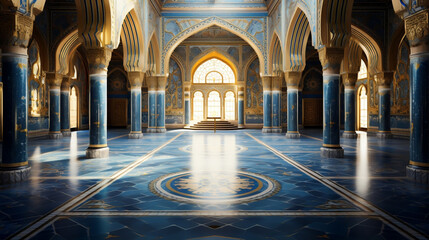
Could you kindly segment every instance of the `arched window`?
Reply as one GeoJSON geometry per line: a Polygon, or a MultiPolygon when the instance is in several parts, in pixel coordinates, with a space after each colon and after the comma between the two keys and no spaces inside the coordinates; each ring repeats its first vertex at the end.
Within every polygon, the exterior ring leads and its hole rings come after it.
{"type": "Polygon", "coordinates": [[[72,86],[71,88],[70,95],[70,128],[75,129],[79,128],[78,127],[78,95],[76,86],[72,86]]]}
{"type": "Polygon", "coordinates": [[[196,70],[193,77],[193,83],[235,83],[235,75],[233,71],[229,65],[222,61],[216,58],[213,58],[206,61],[199,66],[196,70]]]}
{"type": "Polygon", "coordinates": [[[359,128],[362,129],[366,129],[368,125],[368,118],[367,103],[368,105],[367,98],[367,91],[365,86],[363,84],[359,89],[359,128]]]}
{"type": "Polygon", "coordinates": [[[209,93],[208,100],[208,117],[221,117],[221,102],[220,95],[217,91],[213,91],[209,93]]]}
{"type": "Polygon", "coordinates": [[[233,92],[230,91],[225,94],[225,119],[228,120],[235,120],[235,96],[233,92]]]}
{"type": "Polygon", "coordinates": [[[199,121],[204,119],[204,100],[202,92],[201,92],[197,91],[199,92],[195,92],[193,98],[193,120],[195,121],[199,121]]]}
{"type": "Polygon", "coordinates": [[[358,74],[358,79],[366,79],[368,75],[367,68],[365,63],[362,59],[361,61],[361,64],[359,73],[358,74]]]}

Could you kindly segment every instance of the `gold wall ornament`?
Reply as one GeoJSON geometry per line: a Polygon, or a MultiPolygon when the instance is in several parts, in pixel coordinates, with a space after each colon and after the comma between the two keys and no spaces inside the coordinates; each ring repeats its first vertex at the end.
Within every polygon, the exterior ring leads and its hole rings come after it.
{"type": "Polygon", "coordinates": [[[298,71],[289,71],[285,72],[285,80],[288,87],[294,87],[298,88],[300,84],[302,76],[302,72],[298,71]]]}
{"type": "Polygon", "coordinates": [[[406,18],[405,19],[405,30],[406,34],[411,46],[416,46],[428,41],[427,37],[429,32],[428,23],[428,18],[429,20],[428,14],[428,10],[424,10],[416,14],[411,15],[406,18]]]}
{"type": "Polygon", "coordinates": [[[4,48],[5,47],[15,46],[18,47],[27,48],[33,31],[33,25],[34,17],[33,15],[27,16],[22,14],[18,12],[14,12],[2,11],[0,14],[0,31],[2,32],[0,40],[0,47],[4,48]]]}
{"type": "Polygon", "coordinates": [[[323,70],[328,72],[335,73],[339,73],[341,65],[344,55],[344,49],[342,48],[325,47],[321,49],[319,49],[319,58],[322,65],[323,70]]]}
{"type": "Polygon", "coordinates": [[[112,49],[111,49],[107,47],[99,47],[95,48],[86,48],[87,55],[89,68],[89,74],[107,73],[108,67],[111,59],[112,53],[112,49]]]}
{"type": "Polygon", "coordinates": [[[131,86],[131,88],[141,88],[144,78],[145,75],[144,72],[134,71],[126,73],[128,74],[128,79],[131,86]]]}
{"type": "Polygon", "coordinates": [[[344,86],[349,87],[354,87],[356,83],[358,77],[358,73],[342,73],[342,78],[344,86]]]}

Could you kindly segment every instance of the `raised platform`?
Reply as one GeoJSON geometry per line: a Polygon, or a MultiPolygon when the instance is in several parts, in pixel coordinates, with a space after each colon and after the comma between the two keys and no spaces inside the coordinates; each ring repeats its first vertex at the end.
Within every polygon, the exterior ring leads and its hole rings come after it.
{"type": "MultiPolygon", "coordinates": [[[[201,121],[194,125],[190,127],[190,129],[197,130],[214,130],[214,121],[212,120],[203,120],[205,121],[201,121]]],[[[216,130],[237,130],[238,128],[239,127],[233,124],[228,121],[224,120],[217,120],[216,123],[216,130]]]]}

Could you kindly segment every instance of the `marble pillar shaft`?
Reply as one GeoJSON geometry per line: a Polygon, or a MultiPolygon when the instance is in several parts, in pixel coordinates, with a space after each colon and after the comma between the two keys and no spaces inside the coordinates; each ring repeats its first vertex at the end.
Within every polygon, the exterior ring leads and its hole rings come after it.
{"type": "Polygon", "coordinates": [[[190,100],[190,93],[189,91],[185,91],[185,107],[184,105],[185,109],[185,125],[188,126],[190,125],[190,117],[191,113],[190,100]]]}
{"type": "Polygon", "coordinates": [[[156,112],[157,116],[156,123],[157,132],[164,132],[165,130],[165,89],[158,89],[156,98],[156,112]]]}
{"type": "Polygon", "coordinates": [[[289,133],[293,133],[297,134],[299,132],[298,129],[298,89],[290,87],[288,87],[287,92],[287,132],[289,133]]]}
{"type": "Polygon", "coordinates": [[[330,148],[340,148],[340,91],[340,74],[330,74],[324,73],[323,76],[323,122],[324,126],[323,137],[323,147],[330,148]]]}
{"type": "Polygon", "coordinates": [[[240,127],[244,127],[244,91],[239,91],[238,94],[238,126],[240,127]]]}
{"type": "Polygon", "coordinates": [[[264,90],[263,93],[263,127],[265,132],[271,132],[272,126],[272,91],[270,90],[264,90]]]}
{"type": "Polygon", "coordinates": [[[410,59],[410,71],[411,93],[412,98],[411,101],[411,124],[410,147],[410,164],[415,167],[429,169],[429,114],[429,52],[421,53],[411,54],[410,59]]]}
{"type": "Polygon", "coordinates": [[[157,122],[156,121],[157,117],[156,110],[157,100],[157,91],[155,90],[148,90],[148,110],[149,114],[148,123],[148,131],[156,131],[157,122]]]}
{"type": "Polygon", "coordinates": [[[390,86],[379,86],[378,90],[379,96],[379,132],[389,132],[391,131],[390,124],[390,90],[390,86]]]}
{"type": "Polygon", "coordinates": [[[355,133],[356,128],[355,126],[356,118],[355,95],[355,91],[354,87],[347,87],[346,85],[344,95],[345,102],[344,100],[345,114],[345,132],[355,133]]]}
{"type": "Polygon", "coordinates": [[[50,106],[50,122],[49,133],[52,134],[56,134],[61,133],[60,108],[61,110],[60,103],[60,96],[61,92],[59,87],[51,87],[49,90],[50,103],[49,108],[50,106]]]}
{"type": "Polygon", "coordinates": [[[298,95],[298,124],[300,127],[303,126],[303,121],[302,117],[303,105],[302,100],[303,102],[302,94],[302,90],[303,89],[299,90],[298,95]]]}
{"type": "Polygon", "coordinates": [[[67,89],[63,89],[65,90],[61,90],[61,101],[60,99],[61,105],[61,111],[60,115],[61,121],[61,131],[70,131],[70,101],[69,103],[70,97],[70,91],[67,89]]]}
{"type": "Polygon", "coordinates": [[[142,132],[142,126],[141,128],[142,122],[141,101],[141,86],[136,86],[138,87],[132,87],[131,90],[131,133],[133,134],[142,132]]]}
{"type": "Polygon", "coordinates": [[[28,166],[27,146],[28,122],[28,109],[27,105],[28,89],[28,77],[27,73],[28,69],[28,56],[25,54],[3,52],[1,57],[2,65],[3,97],[4,102],[3,109],[3,145],[2,158],[0,168],[14,169],[28,166]]]}
{"type": "Polygon", "coordinates": [[[90,74],[89,79],[90,77],[90,141],[89,148],[103,148],[107,147],[107,74],[101,74],[90,74]]]}

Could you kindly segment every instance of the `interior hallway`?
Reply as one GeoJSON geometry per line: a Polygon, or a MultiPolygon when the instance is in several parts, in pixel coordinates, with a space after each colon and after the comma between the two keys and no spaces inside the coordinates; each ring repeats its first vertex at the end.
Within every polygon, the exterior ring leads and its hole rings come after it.
{"type": "Polygon", "coordinates": [[[264,134],[259,130],[222,131],[215,134],[210,131],[173,130],[163,134],[144,133],[144,139],[132,140],[127,138],[129,132],[125,130],[108,130],[110,159],[85,159],[85,151],[87,147],[88,131],[73,132],[72,137],[59,140],[38,139],[29,141],[29,155],[32,175],[30,181],[11,186],[0,186],[0,238],[67,239],[104,239],[108,238],[127,239],[286,239],[346,239],[397,239],[416,238],[425,239],[429,233],[429,198],[427,186],[413,183],[406,179],[405,172],[409,154],[409,140],[401,139],[380,140],[360,132],[357,140],[341,139],[345,152],[345,159],[329,159],[320,157],[321,130],[304,130],[301,140],[286,139],[283,134],[264,134]]]}

